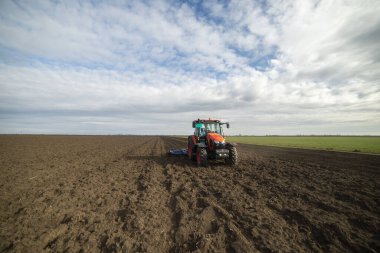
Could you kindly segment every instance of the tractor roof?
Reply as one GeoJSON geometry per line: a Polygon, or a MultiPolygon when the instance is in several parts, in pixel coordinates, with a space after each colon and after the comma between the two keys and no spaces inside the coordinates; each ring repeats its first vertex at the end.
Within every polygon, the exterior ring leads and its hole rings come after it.
{"type": "Polygon", "coordinates": [[[214,122],[219,123],[220,121],[221,120],[214,119],[208,118],[210,119],[198,119],[193,121],[193,122],[200,123],[214,122]]]}

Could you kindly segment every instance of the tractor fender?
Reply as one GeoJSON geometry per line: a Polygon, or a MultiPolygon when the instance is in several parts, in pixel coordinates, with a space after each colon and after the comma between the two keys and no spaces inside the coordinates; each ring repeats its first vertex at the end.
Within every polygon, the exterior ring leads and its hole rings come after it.
{"type": "Polygon", "coordinates": [[[226,142],[226,147],[236,147],[237,145],[237,143],[232,143],[228,142],[227,144],[226,142]]]}
{"type": "Polygon", "coordinates": [[[196,140],[194,135],[190,135],[192,136],[188,136],[188,144],[191,144],[189,145],[194,146],[196,144],[196,140]]]}

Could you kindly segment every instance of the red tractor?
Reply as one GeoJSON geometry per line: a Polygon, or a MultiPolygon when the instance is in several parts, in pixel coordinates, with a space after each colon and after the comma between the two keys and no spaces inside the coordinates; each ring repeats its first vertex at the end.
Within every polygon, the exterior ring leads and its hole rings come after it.
{"type": "Polygon", "coordinates": [[[195,129],[194,134],[188,137],[188,158],[192,160],[192,161],[196,161],[198,166],[208,166],[208,160],[216,160],[223,159],[227,163],[235,166],[238,162],[238,156],[235,143],[230,143],[225,141],[224,136],[222,125],[226,125],[227,128],[229,128],[229,123],[223,123],[219,120],[210,119],[206,120],[197,119],[192,122],[192,127],[195,129]]]}

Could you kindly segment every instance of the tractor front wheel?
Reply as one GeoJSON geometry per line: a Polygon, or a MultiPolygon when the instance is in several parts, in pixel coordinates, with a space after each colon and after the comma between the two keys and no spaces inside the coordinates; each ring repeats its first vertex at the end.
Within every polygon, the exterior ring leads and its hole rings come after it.
{"type": "Polygon", "coordinates": [[[196,157],[197,165],[200,166],[206,167],[208,165],[207,156],[207,150],[204,148],[197,148],[196,155],[196,157]]]}
{"type": "Polygon", "coordinates": [[[232,146],[228,148],[229,150],[229,163],[232,165],[237,165],[238,163],[238,156],[237,152],[236,147],[232,146]]]}

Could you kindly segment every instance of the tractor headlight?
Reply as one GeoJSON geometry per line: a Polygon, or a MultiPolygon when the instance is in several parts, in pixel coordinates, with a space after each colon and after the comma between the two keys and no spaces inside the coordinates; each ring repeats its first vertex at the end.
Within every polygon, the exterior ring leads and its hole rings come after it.
{"type": "Polygon", "coordinates": [[[224,139],[222,142],[216,141],[215,142],[214,140],[215,144],[219,145],[220,144],[224,144],[225,143],[224,139]]]}

